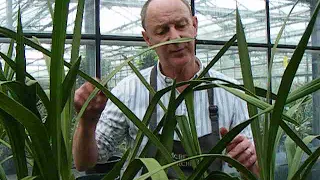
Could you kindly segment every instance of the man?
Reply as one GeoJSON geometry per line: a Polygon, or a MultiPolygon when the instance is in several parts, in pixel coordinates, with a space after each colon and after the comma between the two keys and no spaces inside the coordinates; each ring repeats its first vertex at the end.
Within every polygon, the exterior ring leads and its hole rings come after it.
{"type": "MultiPolygon", "coordinates": [[[[101,163],[105,162],[111,155],[117,145],[127,136],[133,141],[137,132],[137,128],[126,117],[113,103],[108,101],[106,105],[106,98],[103,94],[99,94],[90,104],[80,121],[74,137],[74,142],[73,153],[76,166],[78,170],[85,170],[89,167],[94,166],[97,162],[101,163]]],[[[198,22],[196,17],[192,16],[190,8],[188,4],[185,0],[148,0],[144,6],[141,13],[142,25],[144,29],[142,33],[144,39],[149,46],[162,42],[179,38],[188,37],[196,37],[197,34],[198,22]]],[[[203,68],[200,62],[196,57],[194,53],[195,49],[194,41],[184,43],[161,46],[155,50],[159,58],[159,62],[156,68],[150,68],[140,71],[146,80],[152,81],[151,73],[156,71],[155,79],[157,90],[161,89],[171,85],[173,78],[178,82],[190,80],[200,73],[203,68]]],[[[195,102],[200,102],[195,110],[197,131],[199,138],[208,137],[213,133],[214,129],[220,128],[221,135],[227,134],[228,130],[248,118],[246,108],[246,104],[238,98],[223,90],[224,89],[214,88],[214,107],[219,107],[219,127],[212,125],[212,120],[209,114],[208,105],[210,102],[207,91],[203,91],[195,92],[195,102]]],[[[133,75],[126,78],[111,91],[141,119],[142,118],[149,103],[149,95],[148,91],[142,84],[137,77],[133,75]]],[[[258,167],[256,161],[256,155],[250,128],[246,128],[243,132],[243,134],[238,136],[227,146],[226,150],[229,155],[237,160],[253,172],[258,174],[258,167]]],[[[91,84],[85,83],[76,91],[75,98],[75,106],[78,111],[94,88],[91,84]]],[[[209,70],[209,77],[216,77],[232,81],[231,79],[215,71],[209,70]]],[[[183,103],[178,107],[176,115],[186,115],[187,113],[185,104],[183,103]]],[[[157,118],[153,121],[159,122],[164,113],[159,107],[156,113],[157,118]]],[[[168,104],[169,96],[169,92],[161,99],[164,104],[168,104]]],[[[176,88],[178,92],[182,92],[187,86],[187,85],[176,88]]],[[[212,143],[209,137],[204,143],[212,143]]],[[[174,140],[179,140],[176,136],[174,140]]],[[[146,141],[141,144],[145,145],[146,141]]]]}

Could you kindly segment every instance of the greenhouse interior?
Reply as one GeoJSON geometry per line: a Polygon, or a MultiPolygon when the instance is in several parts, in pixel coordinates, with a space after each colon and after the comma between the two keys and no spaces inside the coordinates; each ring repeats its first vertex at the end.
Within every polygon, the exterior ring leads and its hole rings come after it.
{"type": "MultiPolygon", "coordinates": [[[[279,90],[285,73],[306,30],[319,1],[313,0],[188,0],[192,14],[198,18],[198,28],[195,43],[195,54],[204,66],[208,65],[212,59],[217,56],[226,43],[237,33],[237,10],[239,13],[245,34],[250,60],[254,86],[263,89],[270,88],[273,93],[280,94],[279,90]],[[269,72],[272,83],[268,84],[269,72]]],[[[156,64],[158,59],[156,52],[152,50],[142,54],[140,53],[148,48],[142,36],[142,30],[140,11],[147,0],[86,0],[84,5],[79,52],[81,59],[80,70],[92,77],[96,77],[102,80],[117,70],[107,83],[108,89],[112,89],[124,78],[134,73],[132,69],[128,64],[122,65],[131,57],[136,57],[131,61],[137,69],[141,70],[156,64]]],[[[50,0],[0,0],[0,52],[14,59],[19,53],[17,44],[3,30],[10,30],[17,33],[19,26],[19,17],[21,14],[21,25],[23,36],[50,51],[51,49],[54,27],[55,8],[58,1],[50,0]]],[[[316,90],[296,101],[286,104],[283,110],[288,112],[291,107],[299,105],[290,117],[298,122],[299,126],[289,125],[295,134],[301,138],[313,137],[311,141],[306,140],[306,146],[314,152],[319,147],[318,136],[320,132],[320,91],[316,90]]],[[[320,13],[319,13],[301,60],[296,71],[290,90],[291,92],[320,78],[320,13]]],[[[50,94],[50,58],[44,53],[29,45],[25,45],[25,71],[36,80],[46,92],[50,94]]],[[[15,157],[10,145],[10,137],[1,114],[5,106],[0,110],[1,130],[0,167],[1,179],[19,179],[15,157]]],[[[233,44],[211,68],[243,84],[243,77],[237,42],[233,44]]],[[[288,171],[288,148],[286,144],[289,136],[284,132],[281,136],[277,137],[279,142],[274,152],[275,156],[274,179],[287,179],[288,171]]],[[[65,41],[63,59],[67,62],[71,61],[73,46],[72,45],[79,1],[71,0],[68,5],[65,41]]],[[[32,147],[25,146],[30,178],[36,170],[31,169],[36,163],[33,159],[32,147]]],[[[320,175],[320,164],[315,158],[309,177],[302,176],[307,179],[318,179],[320,175]]],[[[93,171],[78,172],[72,164],[73,177],[78,179],[97,173],[93,171]]],[[[6,74],[7,62],[1,55],[0,62],[0,70],[6,74]]],[[[87,80],[77,75],[75,88],[79,88],[87,80]]],[[[309,157],[305,154],[300,157],[297,163],[306,161],[309,157]]],[[[4,91],[5,79],[0,81],[0,91],[4,91]]],[[[266,104],[274,104],[277,100],[265,100],[266,104]]],[[[29,135],[27,131],[26,144],[31,142],[29,135]]],[[[12,73],[11,79],[13,82],[18,74],[12,73]]],[[[228,171],[237,172],[232,167],[228,167],[228,171]]],[[[68,72],[69,68],[64,67],[64,73],[68,72]]],[[[295,148],[300,149],[296,144],[295,148]]]]}

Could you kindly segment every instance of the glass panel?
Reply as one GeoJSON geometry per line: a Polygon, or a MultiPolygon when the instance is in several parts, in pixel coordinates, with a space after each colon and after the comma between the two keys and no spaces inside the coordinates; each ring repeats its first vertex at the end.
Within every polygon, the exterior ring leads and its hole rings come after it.
{"type": "Polygon", "coordinates": [[[121,1],[113,0],[101,0],[100,13],[101,17],[101,21],[100,25],[101,29],[101,34],[114,35],[140,36],[141,36],[141,30],[142,30],[140,14],[141,9],[146,0],[139,0],[135,1],[127,0],[119,0],[121,1]]]}
{"type": "MultiPolygon", "coordinates": [[[[127,42],[119,42],[121,43],[113,42],[108,42],[104,41],[101,47],[101,74],[106,77],[110,73],[128,58],[132,56],[137,54],[146,48],[145,43],[127,42]]],[[[150,51],[145,53],[138,57],[133,60],[134,65],[140,70],[151,66],[155,64],[157,58],[154,51],[150,51]]],[[[108,86],[113,87],[121,80],[126,77],[133,72],[130,67],[126,65],[109,81],[108,86]]]]}
{"type": "MultiPolygon", "coordinates": [[[[298,44],[298,43],[304,32],[310,19],[310,15],[313,11],[316,1],[310,0],[312,1],[301,1],[297,4],[292,13],[288,21],[280,42],[282,44],[294,45],[298,44]]],[[[295,1],[287,0],[270,0],[270,12],[271,36],[272,42],[275,42],[277,36],[283,24],[283,22],[292,8],[295,1]]],[[[312,44],[314,45],[320,45],[319,44],[312,44]]],[[[319,20],[318,23],[319,25],[319,20]]],[[[315,31],[314,34],[315,36],[315,31]]]]}
{"type": "MultiPolygon", "coordinates": [[[[238,53],[238,49],[235,47],[231,47],[225,54],[212,68],[230,77],[242,82],[242,77],[240,63],[238,53]]],[[[267,57],[266,50],[264,49],[249,48],[251,62],[255,86],[266,88],[267,76],[266,78],[267,72],[267,57]]],[[[222,46],[197,45],[197,56],[201,61],[206,66],[214,57],[218,52],[222,46]]]]}
{"type": "MultiPolygon", "coordinates": [[[[0,10],[0,26],[2,26],[16,31],[17,21],[17,16],[18,8],[21,7],[21,12],[23,27],[24,32],[35,33],[52,33],[52,13],[49,9],[50,5],[54,9],[54,3],[51,1],[41,1],[37,0],[33,1],[22,0],[0,0],[0,4],[2,8],[0,10]],[[49,6],[48,2],[52,2],[49,6]]],[[[90,33],[94,32],[94,19],[94,10],[93,12],[94,4],[94,0],[86,1],[83,28],[83,33],[90,33]]],[[[72,34],[73,30],[76,13],[77,6],[77,2],[73,1],[74,2],[70,2],[69,8],[68,27],[67,32],[72,34]]]]}
{"type": "MultiPolygon", "coordinates": [[[[35,79],[39,81],[42,86],[46,89],[49,87],[49,77],[47,65],[44,56],[44,54],[36,50],[35,50],[28,46],[26,46],[26,54],[27,72],[32,75],[35,79]]],[[[89,41],[85,42],[83,42],[80,48],[80,54],[82,58],[80,69],[91,76],[95,76],[95,50],[94,43],[89,41]]],[[[69,62],[70,61],[71,51],[71,45],[67,43],[65,50],[65,57],[64,55],[65,60],[69,62]]],[[[6,54],[8,46],[8,44],[1,44],[1,52],[5,53],[6,54]]],[[[82,78],[79,78],[77,82],[77,86],[81,85],[84,81],[82,78]]],[[[45,43],[43,43],[42,46],[48,49],[51,47],[51,44],[45,43]]],[[[1,61],[3,67],[1,68],[4,68],[4,62],[2,58],[1,61]]],[[[65,68],[65,69],[67,73],[68,68],[65,68]]]]}
{"type": "MultiPolygon", "coordinates": [[[[100,24],[101,30],[101,34],[110,35],[136,36],[141,36],[142,27],[141,23],[140,12],[142,7],[147,0],[138,0],[134,1],[126,0],[101,0],[100,9],[101,22],[100,24]]],[[[189,2],[190,4],[190,0],[186,0],[189,2]]]]}
{"type": "Polygon", "coordinates": [[[211,40],[217,40],[221,41],[230,39],[234,35],[236,31],[236,13],[235,9],[238,1],[238,5],[243,25],[244,25],[248,43],[249,42],[262,43],[266,43],[266,31],[265,0],[255,0],[254,4],[251,0],[237,0],[239,1],[229,0],[220,1],[216,0],[200,0],[195,3],[196,15],[198,18],[198,39],[211,40]]]}

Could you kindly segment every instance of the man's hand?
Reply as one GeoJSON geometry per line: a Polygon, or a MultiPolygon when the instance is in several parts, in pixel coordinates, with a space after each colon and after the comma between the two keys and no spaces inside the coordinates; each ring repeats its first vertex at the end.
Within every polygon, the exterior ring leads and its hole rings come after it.
{"type": "MultiPolygon", "coordinates": [[[[90,120],[96,121],[97,122],[105,106],[107,101],[107,97],[100,91],[91,101],[87,107],[82,117],[84,119],[87,121],[90,120]]],[[[76,90],[74,100],[74,105],[77,112],[79,112],[81,109],[83,105],[95,88],[91,83],[87,82],[80,87],[80,88],[76,90]]]]}
{"type": "MultiPolygon", "coordinates": [[[[256,152],[254,144],[249,141],[243,134],[239,134],[241,135],[236,136],[228,145],[226,148],[227,155],[231,157],[239,162],[252,172],[259,176],[259,169],[257,163],[257,159],[256,152]]],[[[220,132],[221,136],[223,136],[228,133],[227,129],[223,127],[224,128],[220,128],[220,132]]]]}
{"type": "MultiPolygon", "coordinates": [[[[73,138],[73,156],[76,168],[80,171],[84,171],[93,166],[97,163],[98,155],[98,151],[96,142],[95,137],[95,131],[96,125],[102,112],[105,107],[107,99],[105,95],[100,91],[90,102],[80,120],[77,128],[73,138]]],[[[80,88],[76,90],[74,100],[74,105],[77,112],[79,113],[83,105],[86,101],[95,88],[91,83],[85,82],[80,88]]]]}

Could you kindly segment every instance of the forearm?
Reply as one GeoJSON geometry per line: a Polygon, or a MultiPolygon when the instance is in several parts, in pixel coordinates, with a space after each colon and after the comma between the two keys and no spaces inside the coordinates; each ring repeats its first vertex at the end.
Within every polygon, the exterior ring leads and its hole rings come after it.
{"type": "Polygon", "coordinates": [[[97,146],[95,138],[95,133],[96,123],[91,122],[87,123],[84,119],[80,119],[79,124],[74,135],[73,140],[73,156],[76,168],[80,171],[84,171],[91,167],[93,167],[97,162],[98,157],[98,153],[97,146]]]}

